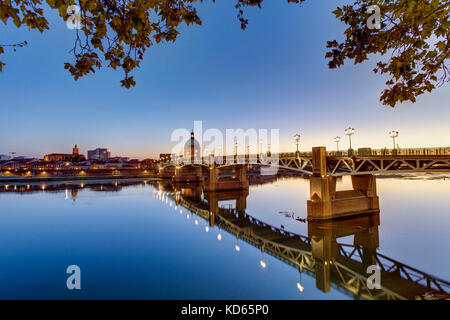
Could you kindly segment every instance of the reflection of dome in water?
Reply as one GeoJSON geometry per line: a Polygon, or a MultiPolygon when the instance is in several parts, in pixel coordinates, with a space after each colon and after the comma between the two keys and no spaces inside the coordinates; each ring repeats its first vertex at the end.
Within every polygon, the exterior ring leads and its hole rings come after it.
{"type": "Polygon", "coordinates": [[[184,154],[183,153],[184,158],[190,158],[192,152],[194,155],[194,157],[200,157],[201,155],[201,150],[199,142],[194,138],[194,134],[195,133],[191,132],[191,139],[186,142],[183,152],[184,154]]]}

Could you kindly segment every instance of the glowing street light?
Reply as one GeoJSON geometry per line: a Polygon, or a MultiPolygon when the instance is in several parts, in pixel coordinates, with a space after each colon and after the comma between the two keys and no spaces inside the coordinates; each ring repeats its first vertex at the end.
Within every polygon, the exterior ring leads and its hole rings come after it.
{"type": "Polygon", "coordinates": [[[218,226],[218,231],[217,240],[219,240],[219,242],[222,238],[222,236],[220,232],[220,226],[218,226]]]}
{"type": "Polygon", "coordinates": [[[236,252],[239,252],[240,250],[240,246],[238,244],[239,238],[239,234],[237,234],[236,239],[236,243],[235,248],[236,252]]]}
{"type": "Polygon", "coordinates": [[[334,143],[335,141],[337,145],[337,152],[339,152],[339,142],[341,141],[341,137],[340,136],[336,136],[334,139],[334,143]]]}
{"type": "Polygon", "coordinates": [[[352,149],[351,140],[351,136],[355,134],[355,129],[351,127],[350,127],[346,129],[345,130],[345,134],[349,136],[349,149],[352,149]]]}
{"type": "Polygon", "coordinates": [[[296,153],[299,153],[299,145],[301,137],[301,135],[299,134],[295,134],[294,137],[294,142],[296,146],[296,153]]]}
{"type": "Polygon", "coordinates": [[[296,287],[297,285],[297,289],[300,291],[298,292],[304,292],[304,286],[302,284],[302,267],[299,267],[300,279],[298,283],[297,281],[296,287]]]}
{"type": "Polygon", "coordinates": [[[261,255],[260,266],[264,269],[265,269],[267,265],[265,261],[264,260],[264,249],[261,250],[262,257],[261,255]]]}
{"type": "Polygon", "coordinates": [[[259,142],[259,153],[258,151],[259,156],[262,156],[263,154],[263,139],[260,139],[259,142]]]}
{"type": "Polygon", "coordinates": [[[398,138],[399,132],[397,131],[393,130],[389,132],[389,136],[393,139],[393,150],[396,150],[395,139],[397,136],[398,138]]]}

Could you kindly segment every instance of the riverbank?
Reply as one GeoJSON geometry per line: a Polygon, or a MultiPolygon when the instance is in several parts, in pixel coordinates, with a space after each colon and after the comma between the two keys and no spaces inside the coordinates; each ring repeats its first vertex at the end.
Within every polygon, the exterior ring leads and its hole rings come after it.
{"type": "Polygon", "coordinates": [[[72,176],[50,177],[20,177],[16,176],[10,177],[0,177],[0,184],[13,183],[22,183],[45,182],[52,182],[75,181],[103,180],[142,179],[161,180],[151,173],[146,175],[111,175],[107,176],[103,175],[95,176],[72,176]]]}

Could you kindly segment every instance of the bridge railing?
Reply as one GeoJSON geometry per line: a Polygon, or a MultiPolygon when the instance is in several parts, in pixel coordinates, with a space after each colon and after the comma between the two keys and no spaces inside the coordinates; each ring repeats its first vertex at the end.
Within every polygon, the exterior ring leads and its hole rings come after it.
{"type": "Polygon", "coordinates": [[[418,156],[422,155],[427,156],[440,155],[438,156],[446,155],[450,155],[450,148],[409,148],[389,149],[386,148],[382,149],[377,149],[371,150],[372,155],[401,155],[414,156],[418,156]]]}
{"type": "MultiPolygon", "coordinates": [[[[357,156],[440,156],[450,156],[450,147],[422,148],[406,148],[390,149],[386,148],[380,149],[373,149],[368,147],[366,148],[358,148],[357,150],[353,150],[350,155],[357,156]]],[[[214,157],[214,162],[217,164],[244,163],[263,163],[272,161],[278,159],[282,159],[291,158],[295,159],[302,158],[312,158],[312,152],[281,152],[277,154],[273,153],[228,155],[219,155],[214,157]]],[[[184,158],[178,157],[171,159],[167,159],[164,161],[160,161],[160,164],[165,165],[176,165],[195,164],[208,165],[212,162],[212,158],[209,156],[205,156],[201,157],[196,157],[193,161],[189,158],[184,158]]],[[[344,150],[342,151],[327,151],[326,154],[330,157],[349,157],[349,151],[344,150]]]]}

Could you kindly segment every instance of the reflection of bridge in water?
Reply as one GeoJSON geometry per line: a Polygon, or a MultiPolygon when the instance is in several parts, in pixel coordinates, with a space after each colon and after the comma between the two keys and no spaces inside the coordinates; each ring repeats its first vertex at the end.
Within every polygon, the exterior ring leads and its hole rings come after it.
{"type": "MultiPolygon", "coordinates": [[[[430,292],[436,296],[443,294],[447,296],[450,291],[450,283],[404,264],[377,252],[379,245],[378,227],[380,223],[378,211],[369,211],[356,217],[330,221],[308,221],[308,236],[294,234],[283,229],[272,226],[246,213],[248,190],[217,192],[203,192],[202,183],[184,184],[157,182],[162,199],[172,199],[178,207],[183,207],[207,221],[210,227],[215,226],[230,233],[249,244],[299,270],[300,274],[305,273],[315,278],[317,288],[325,292],[329,291],[332,287],[356,298],[371,299],[413,299],[430,292]],[[369,289],[367,285],[368,274],[366,268],[371,265],[377,265],[381,272],[381,289],[369,289]],[[353,245],[338,243],[337,239],[354,235],[353,245]],[[235,206],[227,208],[218,205],[223,201],[235,201],[235,206]]],[[[73,200],[77,197],[79,190],[87,189],[100,192],[116,192],[127,186],[146,184],[151,181],[135,180],[131,181],[43,184],[27,184],[0,185],[0,192],[28,193],[41,192],[66,192],[66,199],[70,193],[73,200]]],[[[270,176],[256,183],[262,183],[266,180],[271,181],[270,176]]],[[[296,285],[302,291],[303,287],[300,282],[296,285]]],[[[262,259],[261,264],[264,268],[266,262],[262,259]]]]}
{"type": "MultiPolygon", "coordinates": [[[[450,292],[450,283],[404,264],[381,254],[376,251],[379,246],[378,227],[380,223],[379,214],[372,212],[350,219],[322,222],[308,222],[308,236],[297,235],[279,228],[271,226],[251,216],[246,213],[246,201],[248,190],[222,192],[202,192],[202,184],[172,184],[165,182],[158,183],[161,196],[172,199],[177,207],[182,207],[208,221],[210,227],[216,226],[221,230],[225,230],[240,239],[262,250],[262,253],[266,253],[298,269],[300,273],[304,272],[315,277],[317,288],[327,293],[332,287],[354,297],[373,300],[380,299],[414,299],[428,293],[444,296],[450,292]],[[367,280],[371,275],[366,268],[376,264],[381,271],[381,289],[369,289],[367,280]],[[336,239],[354,235],[354,245],[338,243],[336,239]],[[219,206],[219,202],[234,200],[236,203],[234,208],[224,208],[219,206]]],[[[260,266],[265,267],[266,263],[262,258],[260,266]]],[[[302,283],[297,283],[299,290],[303,290],[302,283]]]]}

